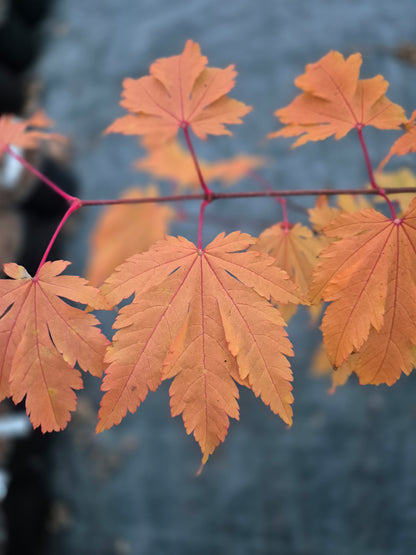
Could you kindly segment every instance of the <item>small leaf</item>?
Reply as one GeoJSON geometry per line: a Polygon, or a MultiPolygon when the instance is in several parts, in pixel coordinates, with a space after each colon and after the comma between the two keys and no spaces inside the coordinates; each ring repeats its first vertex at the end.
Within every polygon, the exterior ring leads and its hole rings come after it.
{"type": "Polygon", "coordinates": [[[5,273],[14,280],[0,280],[0,398],[11,396],[16,404],[26,396],[26,409],[34,427],[41,426],[43,432],[64,429],[70,417],[70,412],[75,410],[76,400],[74,390],[83,388],[80,373],[74,367],[77,362],[84,369],[96,376],[101,376],[104,367],[103,358],[108,341],[95,326],[99,323],[94,316],[64,302],[61,297],[97,308],[108,308],[96,289],[87,285],[85,280],[75,276],[60,275],[69,263],[64,261],[45,262],[36,278],[31,278],[23,267],[16,264],[5,264],[5,273]]]}
{"type": "Polygon", "coordinates": [[[43,112],[40,111],[35,113],[32,117],[26,120],[20,120],[11,115],[0,115],[0,155],[6,146],[14,145],[26,149],[33,149],[37,148],[41,140],[50,140],[67,141],[62,135],[45,131],[44,128],[52,127],[53,123],[43,112]]]}
{"type": "Polygon", "coordinates": [[[387,156],[383,159],[378,168],[379,171],[381,171],[387,163],[394,155],[401,156],[411,153],[416,152],[416,128],[415,124],[416,116],[416,111],[414,111],[410,119],[402,123],[405,130],[405,133],[395,141],[390,150],[387,156]]]}
{"type": "Polygon", "coordinates": [[[208,134],[218,135],[231,134],[225,125],[242,123],[242,119],[252,108],[225,95],[234,87],[236,74],[233,64],[224,69],[206,67],[208,61],[206,57],[201,55],[199,44],[188,39],[182,54],[158,60],[150,66],[150,75],[136,79],[127,78],[123,82],[123,99],[120,104],[133,114],[117,119],[105,132],[118,132],[145,136],[147,146],[159,145],[175,137],[181,127],[190,126],[195,134],[204,140],[208,134]]]}
{"type": "Polygon", "coordinates": [[[288,137],[299,137],[293,146],[297,147],[309,141],[323,140],[333,135],[338,139],[344,137],[351,129],[368,125],[381,129],[398,129],[406,120],[403,108],[386,98],[385,93],[389,85],[380,74],[370,79],[359,80],[359,73],[362,60],[359,53],[350,56],[345,60],[340,52],[332,51],[315,63],[306,65],[306,72],[295,80],[295,85],[304,92],[295,98],[287,107],[277,110],[275,114],[285,126],[282,130],[269,134],[270,138],[281,136],[288,137]]]}
{"type": "MultiPolygon", "coordinates": [[[[393,172],[382,172],[377,174],[377,183],[382,189],[389,188],[416,188],[416,177],[410,169],[405,167],[393,172]]],[[[398,203],[402,213],[407,210],[411,202],[416,195],[414,192],[405,193],[405,192],[394,194],[389,194],[389,199],[398,203]]],[[[383,198],[376,196],[374,200],[377,202],[384,202],[383,198]]]]}
{"type": "MultiPolygon", "coordinates": [[[[171,180],[181,188],[188,189],[197,189],[201,187],[192,156],[176,141],[170,141],[158,148],[150,149],[147,156],[137,161],[135,165],[137,169],[146,171],[156,178],[171,180]]],[[[210,183],[218,180],[226,185],[231,185],[245,177],[251,171],[266,163],[263,158],[253,156],[242,155],[210,163],[200,159],[198,161],[200,169],[206,183],[210,183]]]]}
{"type": "MultiPolygon", "coordinates": [[[[297,224],[286,229],[283,223],[279,223],[262,232],[252,249],[267,254],[275,259],[276,266],[286,271],[298,287],[302,295],[306,295],[309,290],[312,272],[318,260],[317,256],[324,244],[319,236],[314,235],[312,231],[305,226],[297,224]]],[[[290,303],[288,305],[278,307],[286,321],[293,315],[298,305],[290,303]]]]}

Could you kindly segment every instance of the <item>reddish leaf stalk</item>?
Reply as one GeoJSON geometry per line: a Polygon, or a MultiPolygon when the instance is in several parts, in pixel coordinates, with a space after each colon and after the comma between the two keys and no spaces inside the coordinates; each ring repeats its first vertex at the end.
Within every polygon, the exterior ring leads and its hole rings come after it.
{"type": "Polygon", "coordinates": [[[68,194],[59,187],[34,167],[27,161],[11,149],[10,146],[6,146],[5,151],[11,156],[28,169],[30,172],[41,180],[49,187],[66,200],[70,204],[77,198],[68,194]]]}
{"type": "Polygon", "coordinates": [[[363,135],[362,131],[363,127],[361,124],[357,124],[356,127],[357,133],[359,138],[365,161],[370,181],[371,187],[385,200],[389,207],[392,215],[392,219],[396,219],[397,215],[392,203],[388,197],[385,190],[378,186],[375,180],[374,174],[368,151],[363,135]]]}
{"type": "Polygon", "coordinates": [[[195,153],[190,137],[188,124],[185,122],[182,128],[183,129],[187,145],[195,166],[201,186],[206,196],[206,197],[210,198],[212,196],[212,192],[210,188],[206,184],[201,171],[196,154],[195,153]]]}
{"type": "MultiPolygon", "coordinates": [[[[282,213],[283,227],[286,232],[288,232],[290,227],[288,218],[287,205],[287,201],[283,198],[277,196],[273,199],[280,204],[282,209],[282,213]]],[[[250,175],[260,183],[266,190],[271,192],[274,191],[271,185],[260,175],[255,171],[251,170],[250,175]]]]}
{"type": "Polygon", "coordinates": [[[37,278],[40,270],[46,261],[50,251],[62,228],[64,224],[71,214],[77,210],[82,207],[82,202],[78,199],[74,199],[71,203],[68,209],[58,225],[44,253],[41,260],[35,275],[34,277],[37,278]]]}
{"type": "Polygon", "coordinates": [[[25,160],[8,146],[4,150],[17,160],[33,174],[68,202],[70,206],[57,227],[43,255],[35,275],[37,276],[46,259],[64,224],[72,213],[84,206],[93,206],[171,202],[179,202],[191,200],[197,200],[202,201],[200,210],[198,232],[198,248],[202,249],[202,234],[204,213],[206,206],[215,200],[221,199],[256,198],[268,197],[275,198],[282,205],[284,229],[289,229],[286,200],[281,197],[299,196],[379,194],[387,201],[394,219],[396,215],[393,206],[387,195],[391,193],[412,192],[416,193],[416,188],[391,188],[381,189],[376,183],[361,129],[357,129],[369,173],[372,189],[316,189],[275,191],[260,176],[256,176],[257,180],[267,184],[267,191],[224,193],[215,193],[206,186],[190,139],[188,129],[184,126],[184,132],[200,181],[204,194],[176,195],[135,199],[84,200],[69,195],[25,160]]]}
{"type": "Polygon", "coordinates": [[[200,210],[199,218],[198,233],[198,249],[202,251],[202,233],[203,225],[204,213],[206,206],[212,202],[212,199],[207,199],[209,200],[205,200],[201,203],[200,210]]]}
{"type": "MultiPolygon", "coordinates": [[[[306,189],[302,190],[261,191],[236,192],[232,193],[212,193],[211,200],[230,199],[289,197],[318,196],[321,195],[333,196],[340,195],[376,195],[380,194],[378,190],[370,189],[306,189]]],[[[206,200],[206,194],[188,194],[186,195],[177,195],[141,198],[135,199],[119,199],[97,200],[80,200],[82,206],[94,206],[113,205],[170,202],[195,201],[201,201],[206,200]]],[[[396,188],[390,187],[383,189],[385,194],[408,193],[416,193],[416,187],[404,187],[396,188]]]]}

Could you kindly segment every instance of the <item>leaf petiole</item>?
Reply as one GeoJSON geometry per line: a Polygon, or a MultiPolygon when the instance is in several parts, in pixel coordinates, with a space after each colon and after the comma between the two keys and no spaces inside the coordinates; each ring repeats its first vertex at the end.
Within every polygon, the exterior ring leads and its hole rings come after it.
{"type": "Polygon", "coordinates": [[[362,130],[363,126],[357,123],[356,128],[360,143],[363,153],[370,181],[371,187],[385,200],[389,207],[391,212],[392,218],[394,221],[397,217],[396,212],[392,203],[386,194],[385,190],[378,186],[375,179],[373,170],[367,147],[364,139],[362,130]]]}
{"type": "Polygon", "coordinates": [[[4,150],[11,156],[17,160],[21,164],[28,169],[31,173],[37,177],[42,181],[49,187],[62,197],[70,204],[77,198],[70,195],[64,191],[39,171],[26,160],[18,154],[11,149],[10,146],[6,146],[4,150]]]}

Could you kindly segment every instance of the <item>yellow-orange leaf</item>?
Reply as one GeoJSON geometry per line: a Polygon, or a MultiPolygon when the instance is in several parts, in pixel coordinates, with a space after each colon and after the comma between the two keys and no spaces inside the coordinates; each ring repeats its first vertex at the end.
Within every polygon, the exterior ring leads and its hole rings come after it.
{"type": "MultiPolygon", "coordinates": [[[[156,149],[149,150],[147,156],[139,160],[135,165],[136,169],[148,171],[154,178],[172,180],[179,186],[183,188],[194,188],[199,190],[201,186],[199,180],[195,167],[194,161],[188,151],[183,149],[181,145],[176,141],[170,141],[156,149]]],[[[198,160],[201,172],[206,183],[214,181],[220,181],[227,185],[230,185],[245,177],[250,171],[265,164],[265,160],[260,157],[241,155],[232,158],[210,163],[204,160],[198,160]]]]}
{"type": "MultiPolygon", "coordinates": [[[[161,179],[172,180],[178,185],[183,188],[201,188],[198,175],[195,168],[195,164],[190,154],[177,141],[173,140],[162,145],[158,148],[150,149],[146,156],[136,162],[135,168],[139,170],[143,170],[151,174],[154,178],[161,179]]],[[[205,181],[208,181],[207,175],[209,166],[209,163],[199,158],[198,162],[205,181]]]]}
{"type": "Polygon", "coordinates": [[[308,210],[309,217],[314,230],[317,232],[321,232],[328,224],[333,219],[340,215],[341,211],[339,208],[329,205],[328,201],[328,197],[324,195],[320,195],[317,199],[314,207],[309,209],[308,210]]]}
{"type": "Polygon", "coordinates": [[[231,185],[242,179],[248,175],[254,170],[264,165],[265,163],[265,159],[257,156],[239,155],[228,159],[220,160],[211,164],[208,173],[208,181],[220,181],[227,185],[231,185]]]}
{"type": "MultiPolygon", "coordinates": [[[[277,266],[285,270],[298,286],[301,293],[305,296],[309,290],[312,272],[317,262],[317,256],[323,245],[321,237],[314,235],[310,229],[298,223],[293,226],[289,229],[286,229],[283,223],[279,223],[262,232],[257,242],[252,248],[257,251],[265,253],[275,258],[277,266]]],[[[291,317],[296,310],[297,305],[291,303],[287,305],[280,307],[281,312],[285,320],[291,317]]]]}
{"type": "Polygon", "coordinates": [[[354,370],[358,375],[361,383],[386,383],[390,385],[397,380],[402,372],[410,373],[413,367],[416,336],[416,200],[414,200],[402,219],[389,219],[374,210],[364,210],[354,214],[345,214],[330,223],[324,231],[330,236],[338,239],[321,253],[322,261],[316,270],[311,295],[318,295],[331,302],[325,313],[322,325],[324,340],[331,364],[337,367],[350,357],[351,353],[357,353],[354,362],[354,370]]]}
{"type": "Polygon", "coordinates": [[[402,156],[407,154],[416,152],[416,128],[415,124],[416,116],[416,111],[414,111],[409,121],[403,122],[403,126],[405,130],[405,134],[404,134],[396,140],[390,149],[389,153],[382,161],[379,166],[378,170],[382,170],[389,160],[395,155],[402,156]]]}
{"type": "Polygon", "coordinates": [[[26,120],[20,120],[11,115],[4,115],[0,116],[0,155],[6,146],[14,145],[26,149],[33,149],[38,147],[40,141],[45,140],[66,140],[62,135],[47,132],[43,129],[53,126],[53,122],[42,112],[37,112],[30,118],[26,120]]]}
{"type": "Polygon", "coordinates": [[[235,382],[242,381],[289,425],[292,420],[292,376],[287,357],[293,353],[284,328],[284,320],[270,302],[299,302],[297,289],[285,272],[275,267],[273,258],[246,249],[256,241],[247,234],[235,232],[227,236],[221,234],[202,251],[185,239],[171,237],[159,242],[149,251],[131,258],[117,269],[102,288],[112,305],[135,293],[134,303],[121,309],[115,325],[118,330],[106,358],[109,363],[102,388],[106,392],[102,399],[97,430],[101,431],[119,423],[128,411],[134,412],[150,390],[154,391],[163,379],[174,378],[170,390],[172,415],[182,414],[187,432],[193,433],[202,450],[204,463],[215,448],[226,437],[230,417],[238,419],[237,388],[235,382]]]}
{"type": "Polygon", "coordinates": [[[330,393],[334,393],[337,387],[345,385],[354,370],[354,364],[357,354],[350,355],[349,359],[342,364],[340,368],[334,369],[330,363],[325,349],[322,343],[316,352],[315,352],[312,363],[312,371],[317,376],[329,376],[332,381],[332,385],[329,391],[330,393]]]}
{"type": "MultiPolygon", "coordinates": [[[[313,228],[317,232],[321,232],[331,221],[344,212],[355,212],[363,209],[372,208],[373,206],[365,196],[357,195],[337,195],[336,200],[337,206],[331,206],[329,205],[327,196],[321,195],[317,200],[314,208],[308,209],[308,211],[313,228]]],[[[326,242],[331,242],[328,237],[326,242]]]]}
{"type": "MultiPolygon", "coordinates": [[[[92,250],[89,260],[86,276],[92,285],[99,286],[111,273],[115,267],[134,254],[145,251],[154,243],[166,235],[169,223],[173,216],[173,210],[166,205],[153,203],[135,204],[115,205],[105,209],[91,237],[91,244],[92,250]]],[[[150,198],[159,196],[156,186],[150,186],[146,189],[131,188],[125,192],[121,198],[150,198]]]]}
{"type": "Polygon", "coordinates": [[[123,99],[120,104],[132,114],[117,119],[106,131],[146,136],[146,145],[160,144],[174,137],[180,128],[190,126],[198,138],[205,139],[208,134],[218,135],[231,134],[225,125],[241,123],[242,119],[252,108],[225,95],[234,87],[236,74],[233,64],[224,69],[206,67],[208,61],[206,57],[201,55],[199,44],[188,39],[182,54],[158,60],[150,66],[150,75],[136,79],[127,78],[123,82],[123,99]]]}
{"type": "MultiPolygon", "coordinates": [[[[376,180],[379,187],[383,188],[416,188],[416,175],[408,168],[405,167],[393,172],[382,172],[377,174],[376,180]]],[[[389,194],[389,198],[391,201],[395,201],[399,204],[401,212],[405,212],[407,209],[410,203],[416,195],[414,192],[406,193],[402,192],[395,194],[389,194]]],[[[381,196],[375,196],[375,202],[384,202],[381,196]]]]}
{"type": "Polygon", "coordinates": [[[398,129],[406,120],[404,110],[384,96],[389,84],[380,74],[370,79],[359,80],[359,73],[362,60],[360,53],[351,55],[346,60],[339,52],[331,51],[317,62],[306,66],[306,72],[295,80],[295,85],[304,92],[295,98],[287,107],[277,110],[275,114],[285,126],[282,130],[272,133],[268,137],[299,137],[293,145],[295,147],[310,141],[322,140],[334,135],[336,139],[342,138],[352,129],[371,125],[380,129],[398,129]]]}
{"type": "Polygon", "coordinates": [[[107,308],[97,289],[87,285],[85,280],[75,276],[60,275],[69,263],[64,261],[45,262],[36,278],[31,278],[23,267],[13,264],[6,264],[4,268],[6,274],[14,280],[0,280],[0,398],[11,396],[17,404],[26,396],[26,408],[34,427],[41,426],[43,432],[64,429],[70,417],[70,412],[75,410],[76,400],[74,390],[83,388],[80,374],[74,367],[76,362],[84,369],[96,376],[101,376],[104,367],[103,358],[108,341],[95,326],[99,323],[94,316],[64,302],[61,297],[97,308],[107,308]]]}

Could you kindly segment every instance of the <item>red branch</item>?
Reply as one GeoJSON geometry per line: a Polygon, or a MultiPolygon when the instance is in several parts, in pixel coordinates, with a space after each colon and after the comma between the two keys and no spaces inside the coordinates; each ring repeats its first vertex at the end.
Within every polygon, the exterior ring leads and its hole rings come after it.
{"type": "Polygon", "coordinates": [[[201,201],[198,232],[198,248],[202,249],[202,234],[204,211],[207,205],[216,200],[222,199],[267,198],[276,198],[282,205],[284,221],[287,225],[286,201],[281,197],[311,196],[326,195],[330,196],[337,195],[370,195],[374,194],[381,195],[387,202],[392,212],[393,220],[396,216],[393,206],[387,195],[401,193],[416,193],[416,187],[410,188],[403,187],[382,189],[376,184],[366,146],[362,136],[362,130],[357,128],[358,133],[363,150],[370,178],[372,189],[320,189],[286,190],[275,191],[270,189],[266,191],[238,192],[230,193],[214,193],[206,185],[199,167],[198,161],[190,141],[188,130],[184,128],[185,135],[204,193],[200,194],[176,195],[131,199],[85,200],[69,195],[20,156],[13,151],[9,146],[5,150],[48,186],[68,202],[69,207],[57,227],[43,255],[37,271],[36,276],[43,265],[63,225],[72,213],[85,206],[121,205],[126,204],[139,204],[165,202],[201,201]]]}
{"type": "Polygon", "coordinates": [[[75,200],[79,200],[74,197],[68,194],[59,187],[53,182],[45,176],[38,170],[33,166],[26,160],[11,149],[10,146],[6,146],[4,149],[8,154],[14,158],[34,175],[37,177],[58,194],[66,200],[70,204],[75,200]]]}
{"type": "Polygon", "coordinates": [[[368,151],[362,132],[363,126],[357,123],[356,128],[361,146],[363,152],[368,174],[369,176],[371,187],[385,200],[389,207],[391,212],[392,218],[396,220],[396,213],[392,203],[388,197],[387,198],[386,190],[382,189],[376,182],[373,170],[368,151]]]}
{"type": "Polygon", "coordinates": [[[58,235],[64,224],[71,214],[77,210],[82,207],[82,202],[77,199],[74,199],[58,225],[44,253],[40,262],[38,268],[34,277],[36,278],[38,275],[40,270],[46,261],[50,251],[54,243],[58,236],[58,235]]]}
{"type": "Polygon", "coordinates": [[[211,189],[207,186],[202,174],[197,157],[195,152],[190,138],[188,124],[185,122],[181,129],[183,129],[186,141],[189,151],[194,163],[201,186],[207,198],[211,197],[212,193],[211,189]]]}
{"type": "MultiPolygon", "coordinates": [[[[379,191],[374,189],[341,189],[337,190],[331,189],[306,189],[302,190],[259,191],[244,192],[220,193],[213,192],[210,200],[231,199],[260,198],[265,197],[292,197],[313,196],[326,195],[330,196],[339,195],[380,195],[379,191]]],[[[200,201],[206,200],[205,194],[189,194],[187,195],[178,195],[129,199],[93,200],[80,200],[82,206],[93,206],[123,204],[133,204],[161,202],[200,201]]],[[[416,193],[416,187],[390,187],[383,189],[386,194],[407,193],[416,193]]]]}

